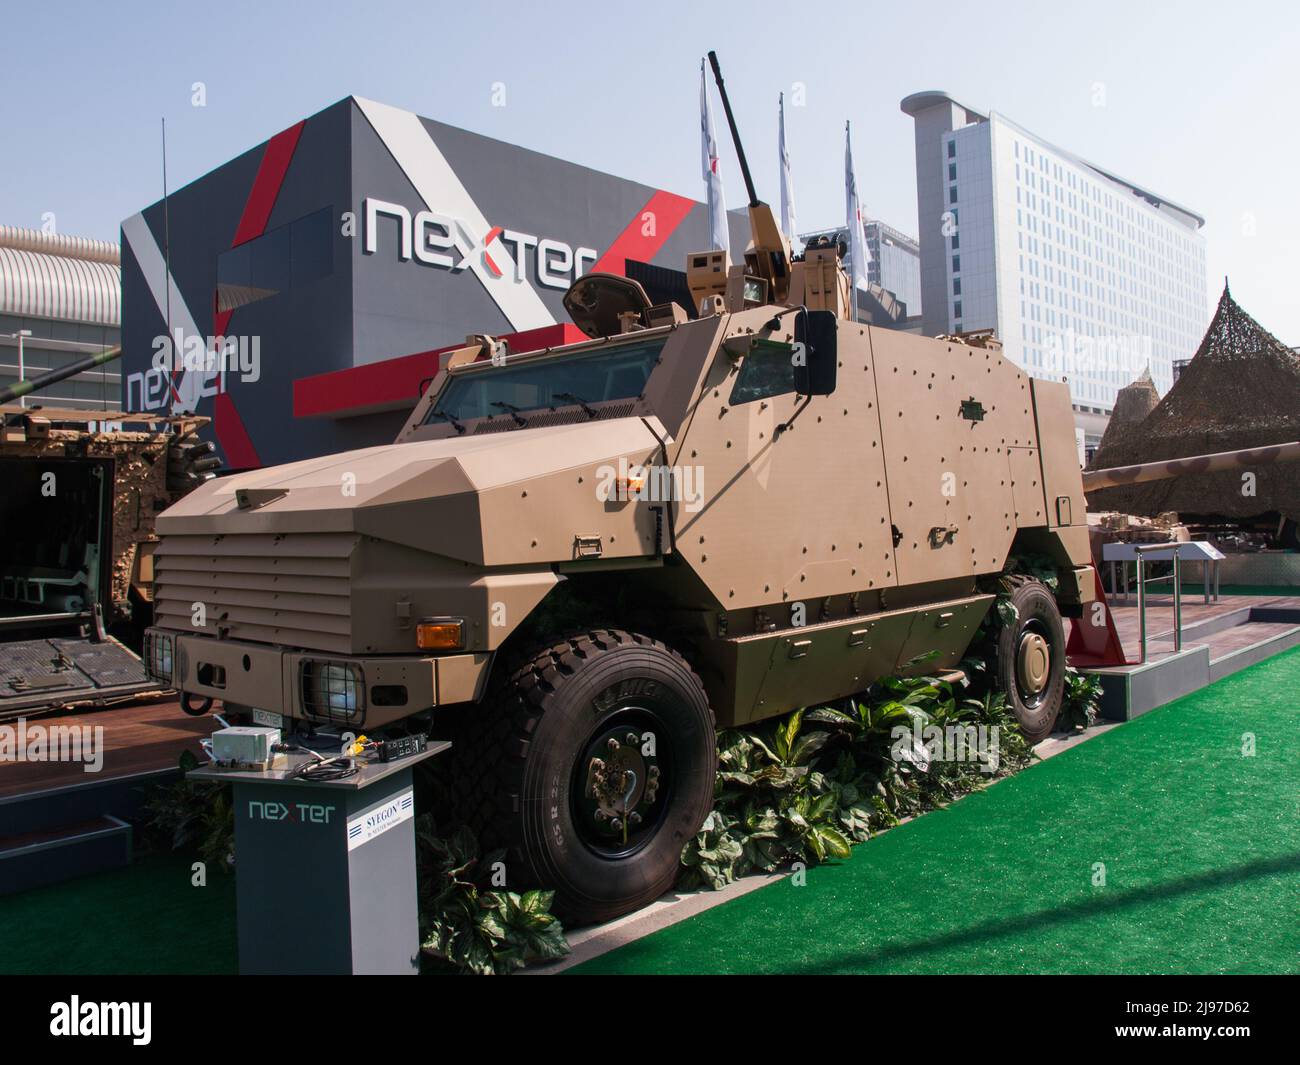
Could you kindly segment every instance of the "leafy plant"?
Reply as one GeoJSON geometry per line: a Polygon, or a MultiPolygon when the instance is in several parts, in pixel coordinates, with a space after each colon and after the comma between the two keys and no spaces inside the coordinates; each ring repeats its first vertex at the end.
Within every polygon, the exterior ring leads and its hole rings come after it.
{"type": "Polygon", "coordinates": [[[1028,762],[1033,756],[1002,696],[989,690],[978,696],[947,680],[932,676],[886,678],[862,694],[833,704],[795,712],[777,722],[721,734],[714,807],[699,833],[683,850],[684,884],[719,888],[737,878],[756,871],[771,872],[792,861],[810,863],[849,856],[851,845],[897,823],[899,818],[938,806],[1028,762]],[[933,758],[919,737],[927,735],[943,738],[959,728],[963,735],[982,726],[998,738],[996,766],[988,761],[933,758]]]}
{"type": "Polygon", "coordinates": [[[223,782],[183,780],[174,784],[161,787],[145,806],[147,826],[162,835],[174,850],[196,849],[204,863],[227,872],[235,865],[234,815],[229,786],[223,782]]]}
{"type": "Polygon", "coordinates": [[[1082,674],[1072,668],[1067,667],[1061,712],[1058,721],[1058,727],[1064,729],[1087,729],[1095,724],[1100,707],[1102,692],[1102,682],[1096,675],[1082,674]]]}
{"type": "Polygon", "coordinates": [[[509,973],[536,959],[551,960],[569,953],[560,922],[550,911],[554,892],[537,890],[515,893],[494,885],[505,852],[499,851],[480,857],[478,843],[472,831],[463,825],[447,838],[437,836],[431,816],[426,814],[417,819],[416,834],[418,849],[422,948],[460,971],[481,975],[509,973]]]}

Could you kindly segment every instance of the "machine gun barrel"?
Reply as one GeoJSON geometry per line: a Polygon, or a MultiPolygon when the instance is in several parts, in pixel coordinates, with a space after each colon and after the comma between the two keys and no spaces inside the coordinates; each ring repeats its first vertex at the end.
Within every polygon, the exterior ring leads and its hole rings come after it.
{"type": "Polygon", "coordinates": [[[1300,461],[1300,441],[1263,447],[1230,451],[1198,456],[1083,472],[1084,492],[1111,487],[1136,484],[1172,478],[1185,475],[1300,461]]]}
{"type": "Polygon", "coordinates": [[[714,74],[733,142],[736,151],[749,198],[749,207],[759,206],[761,202],[757,196],[755,187],[750,172],[747,160],[739,135],[728,96],[725,87],[716,53],[710,49],[708,59],[714,74]]]}

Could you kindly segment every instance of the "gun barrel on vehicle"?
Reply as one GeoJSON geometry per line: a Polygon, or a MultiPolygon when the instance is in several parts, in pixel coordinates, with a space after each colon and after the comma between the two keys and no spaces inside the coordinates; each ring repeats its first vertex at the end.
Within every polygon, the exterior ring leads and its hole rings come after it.
{"type": "Polygon", "coordinates": [[[0,390],[0,404],[5,404],[78,374],[117,359],[121,356],[122,350],[120,346],[82,357],[62,366],[50,370],[35,377],[17,382],[0,390]]]}
{"type": "Polygon", "coordinates": [[[708,51],[708,58],[723,106],[749,199],[749,207],[761,205],[750,172],[746,155],[741,142],[728,95],[726,91],[717,57],[715,51],[708,51]]]}
{"type": "Polygon", "coordinates": [[[1300,461],[1300,441],[1262,447],[1239,450],[1082,472],[1085,493],[1111,487],[1144,483],[1187,475],[1300,461]]]}

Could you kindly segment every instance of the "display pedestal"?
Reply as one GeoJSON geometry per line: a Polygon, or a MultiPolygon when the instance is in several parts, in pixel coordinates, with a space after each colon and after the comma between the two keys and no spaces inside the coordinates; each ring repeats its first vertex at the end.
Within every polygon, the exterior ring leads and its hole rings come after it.
{"type": "Polygon", "coordinates": [[[287,768],[264,772],[230,771],[206,765],[188,774],[191,779],[224,780],[232,785],[235,816],[239,971],[243,974],[416,974],[420,965],[412,767],[451,746],[443,740],[430,743],[424,752],[394,762],[369,764],[349,779],[314,783],[290,778],[291,771],[305,758],[292,758],[287,768]]]}

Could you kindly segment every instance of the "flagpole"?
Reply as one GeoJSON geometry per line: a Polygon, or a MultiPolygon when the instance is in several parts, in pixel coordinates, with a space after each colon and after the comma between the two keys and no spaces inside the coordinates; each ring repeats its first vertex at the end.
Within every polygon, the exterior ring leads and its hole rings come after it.
{"type": "MultiPolygon", "coordinates": [[[[850,273],[851,289],[851,300],[852,322],[857,323],[859,311],[855,275],[861,264],[854,263],[854,270],[850,273]]],[[[850,148],[850,158],[851,156],[851,134],[850,121],[846,119],[846,143],[850,148]]],[[[849,235],[850,243],[850,250],[854,247],[856,235],[851,231],[849,235]]],[[[855,218],[851,224],[860,224],[860,220],[855,218]]],[[[854,177],[856,182],[856,173],[854,177]]]]}

